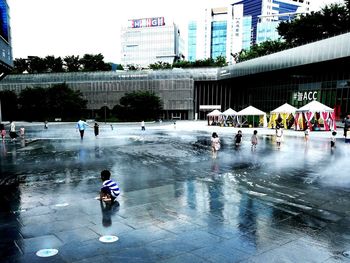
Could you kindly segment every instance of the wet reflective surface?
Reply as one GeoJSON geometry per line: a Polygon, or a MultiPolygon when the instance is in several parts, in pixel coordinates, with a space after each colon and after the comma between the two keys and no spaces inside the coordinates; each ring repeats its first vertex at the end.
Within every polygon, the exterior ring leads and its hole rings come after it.
{"type": "Polygon", "coordinates": [[[217,159],[212,159],[209,145],[211,132],[178,130],[155,124],[146,126],[146,132],[142,132],[138,125],[122,125],[112,128],[101,125],[100,137],[94,138],[92,129],[85,132],[85,138],[81,141],[72,124],[62,125],[51,125],[46,132],[41,125],[26,126],[26,139],[15,142],[7,141],[0,145],[0,185],[0,262],[120,262],[344,262],[350,261],[343,253],[350,250],[350,148],[341,140],[337,140],[337,148],[331,151],[328,139],[319,138],[306,144],[301,137],[285,137],[281,149],[277,149],[273,137],[260,135],[257,150],[252,152],[249,141],[251,136],[243,131],[243,144],[238,149],[233,147],[233,132],[219,133],[222,143],[217,159]],[[101,186],[100,171],[108,168],[122,189],[117,204],[107,205],[95,199],[101,186]],[[35,254],[39,249],[58,248],[58,254],[50,258],[39,258],[35,254]],[[118,236],[119,240],[113,243],[100,243],[99,238],[104,235],[118,236]]]}

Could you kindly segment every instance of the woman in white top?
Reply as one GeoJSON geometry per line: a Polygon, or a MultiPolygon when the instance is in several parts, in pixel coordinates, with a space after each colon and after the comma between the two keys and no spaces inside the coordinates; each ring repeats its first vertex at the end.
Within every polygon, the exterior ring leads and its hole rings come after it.
{"type": "Polygon", "coordinates": [[[10,123],[10,136],[12,140],[16,140],[17,136],[16,130],[15,123],[16,122],[12,121],[10,123]]]}
{"type": "Polygon", "coordinates": [[[212,153],[213,158],[216,159],[217,157],[217,152],[220,148],[220,141],[219,137],[216,132],[213,132],[211,139],[211,143],[212,153]]]}
{"type": "Polygon", "coordinates": [[[282,141],[283,131],[280,127],[281,126],[277,126],[276,129],[276,140],[277,146],[279,149],[282,141]]]}

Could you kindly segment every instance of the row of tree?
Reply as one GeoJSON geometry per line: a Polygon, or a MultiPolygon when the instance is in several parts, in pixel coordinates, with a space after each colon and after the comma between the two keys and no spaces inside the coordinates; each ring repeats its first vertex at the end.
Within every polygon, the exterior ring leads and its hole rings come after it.
{"type": "Polygon", "coordinates": [[[52,56],[47,56],[43,58],[35,56],[31,56],[26,59],[20,58],[16,58],[14,61],[14,68],[12,73],[16,74],[27,73],[34,73],[67,72],[94,71],[110,71],[112,68],[112,63],[104,63],[104,58],[102,54],[92,55],[94,54],[85,54],[82,58],[73,55],[64,57],[64,58],[52,56]]]}
{"type": "Polygon", "coordinates": [[[266,55],[301,45],[319,40],[341,34],[350,31],[350,0],[344,0],[344,4],[335,3],[335,4],[327,5],[319,11],[300,15],[294,19],[282,22],[281,22],[277,28],[279,34],[281,38],[277,40],[264,42],[258,45],[254,45],[247,50],[243,50],[235,54],[234,55],[236,63],[266,55]]]}
{"type": "MultiPolygon", "coordinates": [[[[42,58],[35,56],[31,56],[25,59],[21,58],[16,58],[14,61],[14,68],[12,72],[13,74],[32,73],[49,73],[72,72],[85,72],[108,71],[112,70],[112,64],[103,62],[104,56],[101,54],[94,55],[90,54],[86,54],[81,58],[78,56],[67,56],[62,59],[61,57],[49,56],[42,58]]],[[[177,61],[172,64],[160,61],[149,65],[149,68],[155,70],[163,69],[182,68],[214,67],[221,67],[227,65],[226,58],[222,56],[220,56],[215,59],[210,58],[201,60],[192,61],[180,60],[182,61],[177,61]]],[[[128,71],[137,70],[139,69],[132,65],[128,65],[128,71]]],[[[121,70],[125,70],[120,64],[114,69],[121,70]]]]}
{"type": "Polygon", "coordinates": [[[220,67],[227,66],[228,64],[225,57],[223,56],[218,56],[217,58],[213,59],[214,58],[209,58],[201,60],[192,61],[180,60],[177,61],[172,64],[164,62],[158,62],[149,65],[149,68],[155,70],[163,69],[182,68],[189,68],[210,67],[220,67]]]}
{"type": "MultiPolygon", "coordinates": [[[[89,117],[87,110],[87,101],[83,99],[81,91],[74,91],[65,84],[59,84],[48,88],[35,87],[22,90],[18,96],[12,91],[0,91],[0,98],[2,113],[2,118],[9,121],[14,120],[38,121],[53,120],[57,118],[67,121],[74,121],[82,117],[89,117]]],[[[137,92],[128,93],[120,99],[120,104],[114,106],[111,110],[103,107],[97,111],[97,119],[104,120],[105,112],[110,119],[125,121],[152,120],[158,119],[162,108],[161,99],[153,93],[148,91],[135,91],[137,92]]]]}
{"type": "Polygon", "coordinates": [[[51,120],[57,118],[61,118],[65,120],[74,120],[78,118],[83,114],[87,104],[87,101],[83,99],[82,93],[79,91],[74,91],[65,84],[59,84],[49,88],[40,88],[42,87],[28,88],[22,90],[18,96],[15,92],[6,90],[0,92],[0,96],[2,112],[2,116],[4,120],[8,120],[21,119],[29,121],[38,121],[51,120]]]}

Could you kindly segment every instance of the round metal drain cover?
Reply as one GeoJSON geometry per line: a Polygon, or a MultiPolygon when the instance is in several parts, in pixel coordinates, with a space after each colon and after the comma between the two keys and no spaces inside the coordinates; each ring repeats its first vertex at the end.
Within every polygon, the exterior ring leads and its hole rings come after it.
{"type": "Polygon", "coordinates": [[[54,255],[58,254],[58,250],[56,249],[42,249],[38,251],[37,250],[36,255],[39,257],[47,257],[56,256],[54,255]]]}
{"type": "Polygon", "coordinates": [[[119,238],[116,236],[108,235],[104,235],[106,236],[101,236],[99,239],[100,242],[107,243],[112,243],[118,241],[119,238]]]}
{"type": "Polygon", "coordinates": [[[344,257],[350,258],[350,249],[349,251],[345,251],[342,253],[344,257]]]}

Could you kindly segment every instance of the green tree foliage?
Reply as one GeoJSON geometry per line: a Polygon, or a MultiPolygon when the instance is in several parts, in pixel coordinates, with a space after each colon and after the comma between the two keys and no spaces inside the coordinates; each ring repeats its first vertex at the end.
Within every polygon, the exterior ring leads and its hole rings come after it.
{"type": "Polygon", "coordinates": [[[65,67],[66,67],[67,72],[76,72],[80,71],[81,67],[81,64],[79,56],[75,56],[74,55],[70,56],[67,56],[63,59],[65,67]]]}
{"type": "Polygon", "coordinates": [[[83,99],[80,91],[74,91],[65,84],[59,84],[47,89],[39,87],[31,88],[27,88],[22,91],[19,96],[20,117],[28,121],[41,121],[53,119],[58,117],[67,120],[74,120],[80,117],[83,111],[86,109],[87,101],[83,99]]]}
{"type": "Polygon", "coordinates": [[[228,65],[227,60],[226,62],[226,57],[222,56],[218,56],[214,61],[215,66],[219,67],[223,67],[228,65]]]}
{"type": "Polygon", "coordinates": [[[293,46],[297,46],[329,37],[350,31],[350,0],[345,0],[345,4],[332,4],[326,6],[317,12],[312,12],[309,14],[302,15],[293,20],[280,23],[277,29],[279,34],[288,43],[293,46]]]}
{"type": "Polygon", "coordinates": [[[27,59],[29,67],[28,70],[29,73],[43,73],[47,72],[46,60],[42,58],[35,56],[31,56],[33,57],[28,57],[28,59],[27,59]]]}
{"type": "Polygon", "coordinates": [[[102,54],[94,55],[90,54],[86,54],[81,58],[80,62],[83,68],[83,71],[110,71],[111,69],[111,65],[103,61],[104,58],[102,54]]]}
{"type": "Polygon", "coordinates": [[[70,89],[65,83],[63,84],[56,85],[51,88],[47,89],[47,102],[48,112],[51,119],[54,118],[59,117],[66,120],[75,120],[81,116],[84,109],[85,111],[87,104],[87,100],[84,100],[81,91],[74,91],[70,89]]]}
{"type": "Polygon", "coordinates": [[[102,54],[94,55],[89,54],[85,54],[82,59],[77,56],[66,56],[63,60],[61,57],[49,56],[42,58],[35,56],[30,56],[26,59],[19,58],[14,60],[14,68],[12,72],[14,74],[20,74],[26,71],[29,73],[36,73],[63,72],[96,71],[111,71],[112,67],[111,63],[105,63],[103,60],[104,58],[102,54]]]}
{"type": "Polygon", "coordinates": [[[14,61],[14,68],[12,72],[14,74],[21,74],[26,71],[28,72],[29,66],[29,65],[26,59],[18,58],[17,57],[14,61]]]}
{"type": "Polygon", "coordinates": [[[171,69],[172,67],[172,65],[166,62],[159,61],[157,62],[149,65],[149,68],[154,70],[165,69],[171,69]]]}
{"type": "Polygon", "coordinates": [[[158,119],[160,112],[162,109],[161,101],[159,97],[152,92],[148,91],[137,91],[125,94],[120,100],[120,105],[115,106],[113,110],[114,111],[118,119],[123,120],[131,120],[135,121],[144,120],[151,120],[158,119]]]}
{"type": "Polygon", "coordinates": [[[116,68],[116,70],[124,70],[123,66],[120,64],[118,64],[116,68]]]}
{"type": "Polygon", "coordinates": [[[179,60],[175,62],[171,65],[169,63],[163,62],[159,62],[152,64],[149,65],[149,68],[155,70],[167,69],[176,68],[188,68],[209,67],[220,67],[227,66],[227,62],[225,57],[223,56],[219,56],[215,59],[209,58],[201,60],[197,60],[193,62],[184,60],[179,60]]]}
{"type": "Polygon", "coordinates": [[[237,63],[252,59],[258,57],[268,55],[291,47],[291,45],[286,42],[284,42],[280,40],[273,40],[275,41],[268,40],[258,45],[254,45],[248,50],[243,50],[235,54],[234,55],[235,60],[237,63]]]}
{"type": "Polygon", "coordinates": [[[48,56],[45,58],[46,64],[47,73],[48,72],[64,72],[63,65],[63,61],[61,57],[56,58],[53,56],[48,56]]]}
{"type": "Polygon", "coordinates": [[[111,117],[111,113],[112,111],[106,106],[101,107],[97,112],[99,117],[98,120],[99,121],[103,121],[107,120],[111,117]]]}
{"type": "Polygon", "coordinates": [[[36,87],[38,88],[27,88],[21,91],[19,98],[20,112],[20,116],[25,120],[30,121],[39,120],[43,120],[47,119],[48,109],[48,105],[46,95],[46,90],[43,88],[36,87]]]}
{"type": "Polygon", "coordinates": [[[9,121],[17,119],[17,115],[18,101],[16,93],[12,91],[4,90],[6,91],[0,91],[1,110],[2,114],[2,120],[6,120],[9,121]]]}
{"type": "Polygon", "coordinates": [[[128,70],[132,71],[136,71],[138,69],[133,65],[127,65],[128,70]]]}

